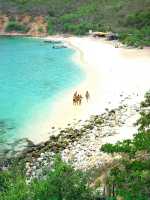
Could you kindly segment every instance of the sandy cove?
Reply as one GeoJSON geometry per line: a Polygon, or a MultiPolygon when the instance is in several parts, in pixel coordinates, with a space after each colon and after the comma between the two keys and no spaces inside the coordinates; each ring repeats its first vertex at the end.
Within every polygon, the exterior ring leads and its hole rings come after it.
{"type": "MultiPolygon", "coordinates": [[[[56,102],[53,106],[53,110],[48,116],[44,116],[37,115],[37,119],[30,123],[32,125],[24,130],[29,133],[30,133],[29,138],[30,139],[37,143],[48,139],[50,135],[48,134],[49,130],[51,133],[51,127],[63,128],[70,124],[74,123],[81,119],[84,120],[88,119],[91,115],[101,114],[107,108],[111,109],[118,106],[122,99],[130,95],[133,96],[133,100],[134,104],[139,103],[143,98],[145,92],[149,90],[150,84],[149,73],[150,75],[150,51],[148,48],[143,50],[133,49],[128,49],[124,47],[119,48],[115,48],[114,43],[112,42],[105,41],[101,39],[96,39],[88,37],[69,37],[65,38],[58,36],[59,37],[47,37],[46,40],[61,40],[65,42],[68,46],[75,49],[76,51],[72,59],[79,64],[85,72],[85,80],[78,85],[74,88],[68,91],[64,94],[59,96],[59,100],[56,99],[56,102]],[[76,90],[84,96],[86,90],[90,91],[91,98],[89,103],[86,103],[85,98],[83,100],[82,106],[76,107],[72,105],[72,98],[73,94],[76,90]]],[[[123,131],[124,134],[114,138],[114,141],[130,137],[134,133],[129,133],[129,129],[128,132],[123,131]]]]}
{"type": "MultiPolygon", "coordinates": [[[[80,37],[58,38],[54,37],[53,40],[62,40],[70,47],[76,49],[73,59],[79,64],[85,72],[86,76],[85,80],[74,88],[61,95],[62,101],[56,99],[56,103],[53,106],[53,110],[48,116],[40,117],[40,108],[38,112],[37,118],[30,122],[31,126],[24,130],[29,133],[29,138],[39,145],[35,145],[30,143],[28,148],[23,151],[16,145],[12,152],[12,156],[21,153],[21,157],[26,160],[26,168],[27,182],[30,182],[34,178],[39,178],[43,176],[43,170],[48,169],[50,170],[56,153],[60,153],[63,160],[73,165],[76,169],[87,170],[95,167],[99,169],[105,167],[113,161],[115,158],[100,151],[100,147],[106,143],[114,143],[120,140],[132,138],[133,134],[137,132],[137,128],[133,125],[139,117],[140,107],[140,103],[144,96],[145,92],[149,90],[150,83],[149,74],[150,70],[149,65],[150,62],[149,49],[139,50],[137,49],[115,48],[113,43],[98,39],[94,39],[89,37],[78,38],[80,37]],[[85,103],[85,98],[81,107],[72,106],[72,95],[76,90],[83,95],[88,88],[91,95],[91,99],[89,103],[85,103]]],[[[22,143],[18,143],[20,147],[22,143]]],[[[48,39],[52,39],[50,36],[48,39]]]]}

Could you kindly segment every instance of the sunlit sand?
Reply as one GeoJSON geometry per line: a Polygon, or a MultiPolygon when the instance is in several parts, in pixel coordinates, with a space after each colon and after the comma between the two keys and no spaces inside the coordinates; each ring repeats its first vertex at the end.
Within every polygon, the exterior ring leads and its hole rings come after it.
{"type": "Polygon", "coordinates": [[[75,121],[87,119],[90,115],[103,113],[106,108],[112,108],[117,106],[121,100],[122,96],[126,97],[127,95],[135,94],[134,99],[135,103],[141,101],[143,97],[145,92],[149,89],[150,81],[149,75],[150,73],[150,49],[146,48],[142,50],[138,49],[128,49],[124,47],[116,48],[113,42],[105,41],[101,39],[96,39],[88,37],[72,37],[64,38],[59,36],[57,37],[49,37],[46,39],[62,40],[70,47],[76,50],[74,55],[72,59],[76,62],[82,67],[85,72],[85,80],[69,91],[67,91],[62,95],[58,97],[53,105],[53,109],[48,116],[42,116],[38,115],[34,121],[30,123],[30,126],[25,128],[26,136],[29,132],[29,139],[33,140],[36,143],[43,141],[48,139],[50,135],[49,133],[52,127],[63,128],[75,121]],[[84,97],[81,106],[73,106],[72,99],[75,91],[77,91],[84,97]],[[89,102],[87,104],[85,97],[85,93],[88,89],[91,97],[89,102]]]}

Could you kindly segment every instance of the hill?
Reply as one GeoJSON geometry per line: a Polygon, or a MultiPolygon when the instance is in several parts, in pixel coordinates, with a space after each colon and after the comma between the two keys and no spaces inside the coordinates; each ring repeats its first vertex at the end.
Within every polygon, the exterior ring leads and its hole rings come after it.
{"type": "MultiPolygon", "coordinates": [[[[120,33],[120,39],[124,42],[128,44],[137,46],[142,45],[150,45],[150,8],[150,0],[124,0],[78,0],[80,1],[72,0],[12,0],[5,0],[7,1],[0,0],[0,10],[1,14],[5,14],[9,17],[9,21],[16,20],[16,16],[22,16],[27,15],[31,16],[30,22],[37,16],[42,16],[47,24],[47,31],[49,34],[56,33],[70,33],[82,35],[86,33],[91,29],[97,31],[111,31],[120,33]]],[[[39,32],[45,32],[41,27],[39,32]]],[[[27,30],[31,27],[26,24],[29,27],[23,29],[27,30]]]]}

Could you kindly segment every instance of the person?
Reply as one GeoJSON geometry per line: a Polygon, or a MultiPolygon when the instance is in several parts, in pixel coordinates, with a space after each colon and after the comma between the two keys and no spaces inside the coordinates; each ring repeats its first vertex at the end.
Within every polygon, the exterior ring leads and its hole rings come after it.
{"type": "Polygon", "coordinates": [[[81,105],[82,101],[82,97],[83,99],[82,95],[79,95],[79,105],[81,105]]]}
{"type": "Polygon", "coordinates": [[[90,95],[88,91],[86,91],[85,96],[87,101],[87,103],[90,97],[90,95]]]}
{"type": "Polygon", "coordinates": [[[77,96],[77,90],[74,94],[74,96],[77,96]]]}
{"type": "Polygon", "coordinates": [[[76,98],[77,97],[73,96],[73,105],[76,105],[76,98]]]}
{"type": "Polygon", "coordinates": [[[76,103],[78,106],[80,101],[80,97],[79,93],[76,97],[76,103]]]}
{"type": "Polygon", "coordinates": [[[76,91],[73,96],[73,105],[76,105],[77,103],[77,98],[78,94],[77,96],[77,91],[76,91]]]}

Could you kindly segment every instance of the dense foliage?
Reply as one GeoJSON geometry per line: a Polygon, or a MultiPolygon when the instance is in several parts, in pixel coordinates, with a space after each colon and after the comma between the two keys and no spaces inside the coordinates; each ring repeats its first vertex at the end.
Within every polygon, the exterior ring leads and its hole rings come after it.
{"type": "Polygon", "coordinates": [[[124,25],[128,28],[125,32],[120,34],[120,38],[122,41],[123,42],[129,45],[139,46],[139,45],[143,46],[147,45],[150,46],[150,10],[146,11],[141,11],[128,15],[124,23],[124,25]]]}
{"type": "Polygon", "coordinates": [[[16,21],[12,21],[8,22],[8,23],[5,29],[6,32],[11,32],[16,31],[22,33],[26,33],[28,31],[28,27],[16,21]]]}
{"type": "Polygon", "coordinates": [[[120,36],[120,40],[125,43],[129,45],[140,46],[146,45],[150,45],[150,9],[150,1],[148,0],[97,0],[33,0],[0,0],[0,11],[14,16],[18,14],[21,15],[28,14],[32,16],[37,16],[42,15],[49,19],[48,22],[48,33],[52,34],[57,32],[62,33],[72,33],[81,35],[87,33],[91,29],[95,31],[109,31],[118,32],[120,36]]]}
{"type": "Polygon", "coordinates": [[[150,113],[150,93],[145,94],[145,100],[141,104],[141,116],[137,123],[139,127],[139,132],[134,136],[133,140],[126,140],[122,142],[118,142],[118,143],[114,145],[110,144],[103,145],[101,149],[105,152],[113,154],[118,152],[122,157],[122,158],[110,171],[108,178],[108,183],[110,191],[109,196],[115,196],[119,195],[123,197],[124,200],[134,200],[132,199],[141,200],[150,200],[150,189],[149,191],[150,185],[150,117],[149,119],[150,113]]]}
{"type": "Polygon", "coordinates": [[[47,176],[42,180],[33,180],[30,184],[26,184],[25,176],[23,168],[21,167],[14,166],[12,169],[1,172],[0,173],[0,199],[3,200],[63,200],[61,199],[70,200],[91,200],[93,199],[92,194],[92,190],[89,188],[87,176],[83,173],[79,171],[75,171],[72,167],[68,165],[63,162],[58,158],[57,158],[54,164],[53,168],[54,169],[49,172],[47,172],[47,176]]]}
{"type": "MultiPolygon", "coordinates": [[[[137,134],[135,134],[133,139],[124,140],[123,142],[119,142],[115,144],[106,144],[101,147],[101,150],[107,153],[114,155],[118,154],[122,157],[118,160],[114,161],[113,165],[108,167],[105,171],[107,172],[107,177],[104,184],[106,190],[104,199],[111,200],[117,200],[119,196],[123,200],[150,200],[150,129],[150,91],[145,96],[145,100],[141,104],[141,114],[140,118],[137,122],[138,130],[139,130],[137,134]]],[[[0,199],[3,200],[61,200],[63,199],[68,200],[92,200],[96,199],[96,194],[90,186],[90,182],[94,179],[91,177],[92,173],[95,177],[94,172],[87,173],[89,175],[78,170],[74,170],[71,166],[65,163],[58,157],[55,161],[53,165],[53,170],[47,171],[46,176],[41,180],[34,179],[30,184],[26,184],[26,178],[24,168],[24,164],[18,166],[16,163],[8,170],[0,171],[0,199]]],[[[101,173],[99,170],[99,175],[101,173]]]]}

